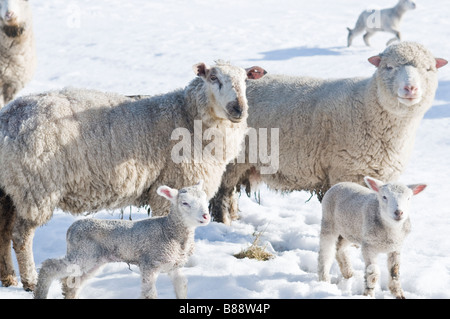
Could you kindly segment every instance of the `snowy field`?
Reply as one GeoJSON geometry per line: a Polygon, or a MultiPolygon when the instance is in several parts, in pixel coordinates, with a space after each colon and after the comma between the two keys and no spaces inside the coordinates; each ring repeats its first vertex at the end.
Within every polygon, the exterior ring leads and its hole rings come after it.
{"type": "MultiPolygon", "coordinates": [[[[244,67],[259,65],[271,73],[317,76],[325,78],[370,76],[375,70],[366,59],[380,52],[391,35],[379,33],[372,38],[372,48],[365,47],[361,37],[356,39],[352,48],[346,48],[347,27],[353,27],[359,13],[374,4],[379,8],[395,5],[395,0],[362,1],[358,0],[225,0],[206,1],[202,0],[136,0],[130,1],[108,0],[47,0],[30,2],[33,10],[38,53],[38,70],[34,79],[20,94],[34,93],[68,86],[90,88],[127,94],[157,94],[183,87],[194,77],[190,66],[198,62],[212,63],[217,59],[225,59],[244,67]]],[[[188,298],[362,298],[364,265],[359,249],[351,249],[356,276],[348,280],[343,279],[336,264],[332,267],[332,284],[318,282],[316,273],[321,215],[320,203],[305,192],[294,192],[285,196],[261,187],[261,205],[243,194],[240,199],[241,219],[228,226],[214,222],[196,231],[196,253],[184,269],[189,281],[188,298]],[[264,230],[261,241],[276,257],[268,261],[237,259],[232,256],[250,245],[254,239],[253,234],[264,230]]],[[[425,182],[430,186],[414,200],[411,216],[413,228],[403,247],[401,277],[406,298],[450,298],[450,182],[450,65],[439,70],[440,83],[434,106],[426,115],[418,131],[414,152],[409,164],[400,180],[406,183],[425,182]]],[[[436,56],[450,59],[450,5],[448,0],[418,0],[418,9],[406,14],[402,26],[404,40],[417,41],[427,46],[436,56]]],[[[138,298],[140,294],[140,281],[138,269],[121,263],[107,265],[82,291],[81,298],[138,298]]],[[[77,218],[56,210],[53,220],[36,231],[34,252],[37,268],[46,258],[63,256],[65,252],[65,234],[68,227],[77,218]]],[[[381,278],[375,298],[392,298],[387,287],[388,275],[385,256],[379,256],[381,278]]],[[[22,286],[6,288],[0,286],[0,298],[31,298],[33,294],[23,291],[22,286]]],[[[175,298],[169,277],[165,274],[160,276],[157,285],[160,298],[175,298]]],[[[49,298],[62,298],[59,284],[54,283],[49,294],[49,298]]],[[[97,218],[119,218],[119,211],[96,213],[97,218]]],[[[131,207],[131,216],[134,220],[146,217],[145,212],[131,207]]],[[[125,208],[124,218],[128,218],[130,208],[125,208]]]]}

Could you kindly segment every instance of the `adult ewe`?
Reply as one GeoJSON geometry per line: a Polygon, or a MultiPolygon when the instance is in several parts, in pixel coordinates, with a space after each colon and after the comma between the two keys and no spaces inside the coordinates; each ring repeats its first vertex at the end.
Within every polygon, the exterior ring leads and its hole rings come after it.
{"type": "Polygon", "coordinates": [[[0,107],[2,107],[13,99],[18,92],[31,80],[34,74],[36,66],[36,53],[34,37],[32,26],[32,15],[30,5],[27,0],[0,0],[0,103],[0,107]]]}
{"type": "Polygon", "coordinates": [[[18,98],[0,111],[0,161],[3,166],[0,175],[0,273],[3,286],[14,284],[15,280],[10,248],[11,239],[17,256],[23,287],[28,290],[33,290],[36,282],[36,274],[32,251],[32,241],[35,228],[47,222],[57,207],[72,214],[124,207],[130,205],[141,206],[149,203],[155,212],[168,213],[170,204],[156,198],[158,185],[168,185],[178,189],[185,185],[192,185],[202,178],[208,200],[215,194],[227,163],[239,153],[241,143],[247,129],[246,73],[244,69],[221,62],[210,68],[203,63],[195,65],[194,70],[198,76],[186,88],[141,100],[136,100],[115,94],[76,89],[70,89],[18,98]],[[220,143],[219,135],[227,138],[222,146],[226,151],[223,157],[218,156],[220,143]],[[210,144],[215,142],[217,147],[211,151],[210,144]],[[189,152],[193,136],[193,151],[189,152]],[[179,141],[180,136],[189,140],[179,141]],[[215,141],[206,140],[215,136],[215,141]]]}
{"type": "Polygon", "coordinates": [[[363,177],[369,175],[381,180],[395,180],[405,168],[413,147],[416,131],[425,112],[431,107],[438,84],[437,69],[447,64],[447,60],[437,59],[421,44],[404,42],[390,46],[381,54],[368,60],[378,68],[373,76],[365,79],[357,78],[329,80],[268,74],[260,80],[249,82],[247,92],[250,109],[248,125],[253,128],[279,128],[279,168],[277,173],[269,175],[258,174],[265,163],[251,163],[229,164],[218,192],[210,203],[214,219],[229,224],[237,215],[236,185],[244,184],[248,186],[254,181],[263,181],[271,188],[282,191],[307,190],[317,194],[320,200],[327,190],[336,183],[345,181],[363,184],[363,177]]]}

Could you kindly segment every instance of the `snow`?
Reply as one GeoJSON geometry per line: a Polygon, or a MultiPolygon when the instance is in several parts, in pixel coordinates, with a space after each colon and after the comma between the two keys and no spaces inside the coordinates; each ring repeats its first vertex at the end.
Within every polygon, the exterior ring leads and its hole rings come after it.
{"type": "MultiPolygon", "coordinates": [[[[220,0],[212,2],[203,0],[183,1],[179,0],[89,1],[46,0],[32,2],[39,63],[36,77],[20,94],[27,94],[68,86],[90,88],[127,94],[158,94],[185,86],[194,76],[190,66],[201,61],[212,64],[215,59],[225,59],[244,67],[260,65],[269,72],[334,78],[341,77],[369,76],[375,71],[366,59],[380,52],[391,35],[380,33],[373,37],[372,48],[365,47],[361,37],[355,39],[353,48],[346,48],[347,27],[353,27],[359,13],[371,5],[357,0],[336,1],[274,0],[220,0]]],[[[261,191],[261,204],[243,194],[240,198],[241,219],[228,226],[214,222],[196,231],[196,252],[184,269],[189,281],[188,298],[362,298],[364,265],[359,249],[352,248],[352,260],[356,275],[348,281],[342,277],[335,262],[331,270],[332,283],[318,282],[316,274],[321,214],[321,204],[304,191],[281,195],[262,186],[261,191]],[[253,242],[255,232],[262,232],[261,242],[276,256],[267,262],[232,257],[253,242]]],[[[425,116],[418,131],[414,152],[408,166],[400,180],[406,183],[425,182],[430,186],[414,199],[412,218],[413,230],[403,246],[401,276],[406,298],[450,298],[450,206],[447,202],[450,191],[449,174],[450,132],[450,66],[439,70],[440,84],[433,107],[425,116]]],[[[450,59],[450,36],[450,7],[447,0],[419,1],[417,10],[406,13],[402,26],[404,40],[422,42],[437,56],[450,59]]],[[[81,298],[138,298],[140,294],[140,280],[138,267],[118,263],[107,265],[82,291],[81,298]]],[[[53,220],[37,230],[34,242],[34,254],[37,267],[47,258],[62,257],[65,253],[65,231],[75,219],[88,217],[70,215],[56,210],[53,220]]],[[[386,257],[380,255],[381,278],[375,294],[375,298],[392,298],[387,287],[386,257]]],[[[169,277],[162,273],[157,284],[159,298],[175,298],[169,277]]],[[[32,298],[20,285],[16,287],[0,287],[0,298],[32,298]]],[[[129,212],[134,220],[146,217],[146,211],[125,207],[124,218],[128,218],[129,212]]],[[[59,283],[53,283],[49,298],[62,298],[59,283]]],[[[107,212],[96,213],[95,218],[119,218],[119,211],[107,212]]],[[[376,7],[388,7],[394,4],[393,0],[377,0],[376,7]]]]}

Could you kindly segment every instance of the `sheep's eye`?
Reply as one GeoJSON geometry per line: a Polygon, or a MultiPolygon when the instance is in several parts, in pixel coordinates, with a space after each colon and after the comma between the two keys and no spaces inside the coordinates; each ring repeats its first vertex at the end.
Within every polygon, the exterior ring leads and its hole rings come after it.
{"type": "Polygon", "coordinates": [[[381,197],[384,199],[382,200],[385,200],[386,202],[387,198],[386,196],[381,197]]]}
{"type": "Polygon", "coordinates": [[[433,68],[431,67],[430,66],[427,70],[428,72],[433,71],[433,68]]]}
{"type": "Polygon", "coordinates": [[[186,207],[190,207],[190,206],[187,202],[183,202],[182,205],[186,207]]]}
{"type": "Polygon", "coordinates": [[[212,75],[211,74],[210,80],[213,81],[217,81],[218,80],[216,76],[212,75]]]}
{"type": "Polygon", "coordinates": [[[394,67],[390,65],[386,65],[385,69],[389,71],[393,70],[394,68],[394,67]]]}

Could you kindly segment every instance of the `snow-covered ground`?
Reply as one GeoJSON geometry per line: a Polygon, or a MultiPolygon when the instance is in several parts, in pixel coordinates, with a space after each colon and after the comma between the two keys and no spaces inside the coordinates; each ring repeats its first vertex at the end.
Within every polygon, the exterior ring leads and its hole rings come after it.
{"type": "MultiPolygon", "coordinates": [[[[371,4],[357,0],[321,0],[317,1],[295,0],[190,0],[136,0],[130,1],[108,0],[48,0],[30,2],[34,12],[34,26],[37,39],[38,69],[35,78],[20,94],[26,94],[69,86],[90,88],[127,94],[157,94],[185,86],[194,76],[190,66],[201,61],[212,64],[215,59],[225,59],[244,67],[259,65],[272,73],[334,77],[369,76],[375,71],[366,58],[381,52],[391,35],[379,34],[373,37],[372,48],[365,47],[361,37],[355,40],[352,48],[346,48],[347,27],[353,27],[359,13],[371,4]]],[[[240,199],[241,218],[230,227],[214,222],[196,231],[197,251],[184,271],[189,281],[188,298],[360,298],[363,291],[363,263],[359,249],[352,249],[355,277],[348,280],[343,279],[336,264],[332,267],[332,284],[318,282],[316,273],[321,213],[320,203],[304,191],[283,195],[270,191],[263,186],[261,190],[261,206],[243,194],[240,199]],[[232,256],[253,243],[253,233],[263,231],[262,242],[276,257],[268,261],[237,259],[232,256]]],[[[440,85],[433,108],[426,115],[418,131],[414,154],[401,179],[404,183],[425,182],[430,186],[414,199],[412,218],[413,229],[403,248],[401,275],[406,298],[450,298],[450,182],[450,66],[439,70],[440,85]]],[[[450,59],[450,6],[447,0],[418,1],[418,10],[406,13],[402,26],[404,40],[416,41],[424,44],[437,56],[450,59]]],[[[82,291],[81,298],[139,298],[140,282],[138,268],[119,263],[106,266],[82,291]]],[[[37,268],[46,258],[63,256],[65,252],[65,231],[76,218],[57,210],[53,219],[37,231],[34,243],[34,252],[37,268]]],[[[380,256],[381,278],[376,298],[391,298],[387,285],[386,257],[380,256]]],[[[0,286],[0,298],[31,298],[32,294],[23,291],[21,286],[5,288],[0,286]]],[[[160,298],[175,298],[168,275],[161,275],[157,284],[160,298]]],[[[96,213],[97,218],[119,218],[119,211],[96,213]]],[[[49,298],[61,298],[59,284],[55,283],[50,290],[49,298]]],[[[395,5],[395,0],[372,1],[378,8],[395,5]]],[[[133,219],[146,218],[146,213],[131,207],[133,219]]],[[[125,208],[125,219],[131,209],[125,208]]]]}

